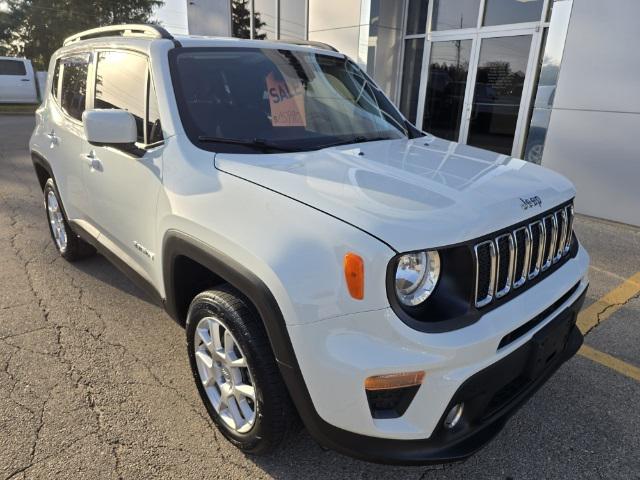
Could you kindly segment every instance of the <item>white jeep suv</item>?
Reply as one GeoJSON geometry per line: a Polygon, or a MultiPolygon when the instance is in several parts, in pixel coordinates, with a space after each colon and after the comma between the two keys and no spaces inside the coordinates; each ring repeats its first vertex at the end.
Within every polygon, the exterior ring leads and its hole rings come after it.
{"type": "Polygon", "coordinates": [[[416,464],[452,461],[470,456],[495,436],[514,412],[579,348],[582,338],[574,323],[587,289],[588,256],[572,232],[574,187],[564,177],[531,163],[437,138],[412,127],[364,72],[349,59],[326,45],[172,36],[158,26],[126,25],[92,30],[70,37],[52,57],[47,91],[30,144],[35,169],[42,188],[52,237],[61,255],[71,261],[99,250],[141,285],[186,329],[188,353],[196,386],[211,417],[229,440],[246,452],[263,453],[273,449],[300,419],[320,445],[371,461],[416,464]]]}

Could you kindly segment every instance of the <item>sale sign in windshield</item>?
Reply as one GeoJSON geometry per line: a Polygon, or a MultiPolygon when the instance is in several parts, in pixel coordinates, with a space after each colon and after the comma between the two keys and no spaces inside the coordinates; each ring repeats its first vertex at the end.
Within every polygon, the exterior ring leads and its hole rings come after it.
{"type": "Polygon", "coordinates": [[[272,71],[266,78],[267,87],[271,111],[271,122],[274,127],[306,127],[306,121],[304,101],[304,89],[302,83],[298,80],[285,81],[277,79],[272,71]]]}

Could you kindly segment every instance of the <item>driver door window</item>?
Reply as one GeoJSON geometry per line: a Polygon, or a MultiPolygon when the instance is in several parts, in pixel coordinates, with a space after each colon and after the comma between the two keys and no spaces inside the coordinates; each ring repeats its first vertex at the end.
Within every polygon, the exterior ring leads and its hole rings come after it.
{"type": "Polygon", "coordinates": [[[138,142],[144,144],[145,140],[144,129],[147,65],[147,59],[141,55],[120,51],[105,51],[98,54],[96,75],[94,109],[120,109],[125,110],[132,114],[136,121],[138,142]]]}

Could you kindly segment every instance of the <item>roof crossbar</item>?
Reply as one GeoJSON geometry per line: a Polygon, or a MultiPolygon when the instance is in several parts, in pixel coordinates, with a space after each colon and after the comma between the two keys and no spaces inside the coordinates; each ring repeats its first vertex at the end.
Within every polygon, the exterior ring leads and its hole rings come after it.
{"type": "Polygon", "coordinates": [[[71,36],[65,39],[63,45],[68,45],[83,40],[95,38],[115,36],[134,37],[141,37],[159,39],[165,39],[174,40],[173,36],[165,29],[161,26],[148,24],[126,24],[122,25],[116,25],[96,28],[84,31],[71,36]]]}

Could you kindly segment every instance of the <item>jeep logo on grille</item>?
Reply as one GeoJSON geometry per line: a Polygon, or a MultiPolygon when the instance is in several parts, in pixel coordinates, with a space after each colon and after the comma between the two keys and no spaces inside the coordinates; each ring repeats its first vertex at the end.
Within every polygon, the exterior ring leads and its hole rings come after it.
{"type": "Polygon", "coordinates": [[[538,196],[531,196],[533,197],[525,198],[520,198],[521,203],[521,207],[523,210],[527,210],[534,207],[539,206],[537,207],[542,207],[542,201],[540,197],[538,196]]]}

